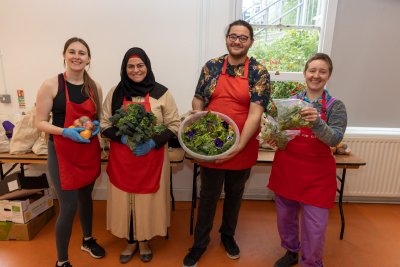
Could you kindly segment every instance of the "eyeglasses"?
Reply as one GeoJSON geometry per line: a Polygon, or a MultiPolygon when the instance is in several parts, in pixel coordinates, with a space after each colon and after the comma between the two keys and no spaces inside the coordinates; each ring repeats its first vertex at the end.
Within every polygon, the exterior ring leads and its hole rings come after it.
{"type": "Polygon", "coordinates": [[[228,34],[228,39],[233,42],[235,42],[238,38],[240,42],[243,43],[248,42],[246,41],[250,38],[248,36],[242,35],[239,36],[235,34],[230,34],[229,36],[228,34]]]}

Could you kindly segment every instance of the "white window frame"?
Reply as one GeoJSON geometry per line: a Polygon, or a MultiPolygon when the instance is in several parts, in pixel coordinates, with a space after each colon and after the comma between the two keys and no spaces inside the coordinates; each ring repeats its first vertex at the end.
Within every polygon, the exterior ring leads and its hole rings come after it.
{"type": "MultiPolygon", "coordinates": [[[[336,16],[338,0],[325,0],[325,4],[324,6],[326,10],[325,17],[321,18],[323,19],[321,31],[320,36],[319,51],[330,55],[332,47],[333,36],[334,32],[334,28],[336,16]]],[[[274,73],[270,72],[271,81],[295,81],[302,82],[304,79],[302,72],[284,72],[274,73]]],[[[235,0],[234,9],[235,19],[241,19],[242,13],[242,8],[243,0],[235,0]]]]}

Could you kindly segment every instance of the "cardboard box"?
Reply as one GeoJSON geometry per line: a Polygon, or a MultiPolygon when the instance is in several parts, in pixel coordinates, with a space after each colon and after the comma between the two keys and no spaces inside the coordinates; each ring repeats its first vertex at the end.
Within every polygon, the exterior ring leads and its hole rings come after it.
{"type": "Polygon", "coordinates": [[[27,196],[36,192],[40,191],[45,188],[50,188],[48,183],[46,174],[44,173],[41,175],[36,177],[28,176],[23,176],[20,172],[16,172],[7,176],[2,180],[0,180],[0,200],[5,199],[9,199],[27,196]]]}
{"type": "Polygon", "coordinates": [[[41,229],[54,217],[55,213],[55,208],[56,207],[52,206],[44,212],[39,215],[27,223],[25,224],[20,224],[12,222],[0,222],[0,240],[22,240],[26,241],[28,240],[32,240],[41,229]]]}
{"type": "Polygon", "coordinates": [[[26,223],[40,214],[46,210],[53,206],[53,200],[52,196],[49,191],[49,189],[45,189],[38,193],[32,195],[27,198],[18,200],[0,200],[0,221],[9,221],[17,223],[26,223]]]}

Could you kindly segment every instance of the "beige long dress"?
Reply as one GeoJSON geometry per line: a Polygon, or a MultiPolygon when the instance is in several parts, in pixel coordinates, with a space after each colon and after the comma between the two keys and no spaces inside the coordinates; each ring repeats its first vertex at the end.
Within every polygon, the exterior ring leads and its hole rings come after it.
{"type": "MultiPolygon", "coordinates": [[[[164,147],[165,151],[163,164],[160,181],[160,186],[157,192],[152,194],[135,194],[125,192],[108,183],[107,216],[107,229],[117,237],[129,239],[129,224],[132,213],[133,217],[134,239],[141,241],[145,240],[149,240],[155,236],[167,236],[167,229],[170,225],[170,194],[169,196],[170,185],[169,181],[170,177],[170,165],[167,150],[167,143],[164,147]]],[[[166,93],[158,99],[150,98],[150,103],[152,111],[157,118],[157,123],[162,123],[168,127],[172,132],[177,133],[180,121],[177,108],[174,99],[168,90],[166,93]]],[[[101,124],[102,130],[111,127],[111,123],[108,119],[111,115],[111,105],[112,97],[115,87],[109,91],[103,105],[103,111],[104,115],[101,124]]],[[[137,97],[131,101],[143,102],[145,98],[137,97]]]]}

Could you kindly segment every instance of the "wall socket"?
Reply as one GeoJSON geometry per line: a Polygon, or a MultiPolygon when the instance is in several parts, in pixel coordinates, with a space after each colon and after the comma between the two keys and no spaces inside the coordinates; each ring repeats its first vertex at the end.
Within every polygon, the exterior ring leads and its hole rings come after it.
{"type": "Polygon", "coordinates": [[[11,103],[11,95],[7,94],[2,94],[4,95],[0,95],[0,103],[11,103]]]}

